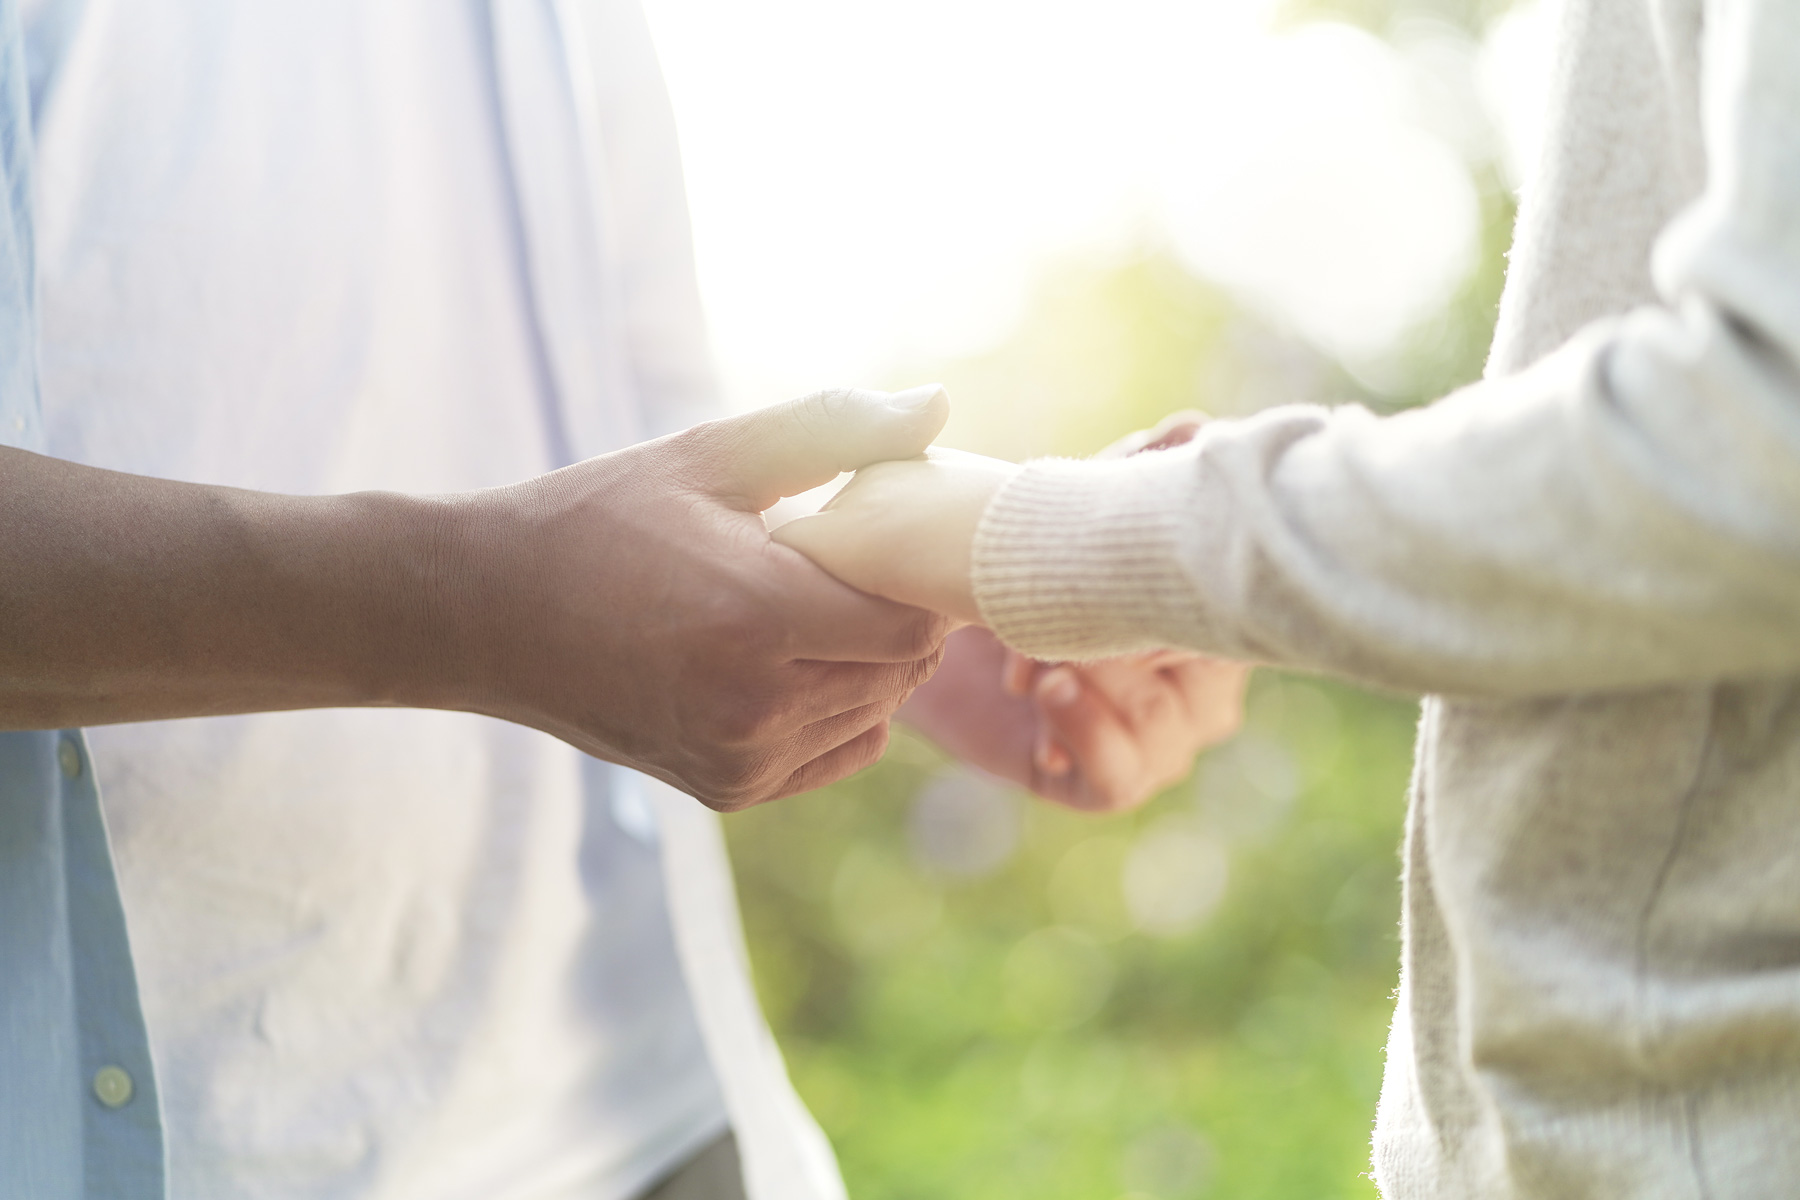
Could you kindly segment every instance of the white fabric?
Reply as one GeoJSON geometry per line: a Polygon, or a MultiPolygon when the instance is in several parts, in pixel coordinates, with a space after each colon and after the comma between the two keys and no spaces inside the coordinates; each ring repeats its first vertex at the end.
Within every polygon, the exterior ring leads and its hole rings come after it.
{"type": "MultiPolygon", "coordinates": [[[[151,475],[297,492],[466,489],[511,481],[705,416],[711,402],[672,129],[646,30],[630,2],[325,0],[305,5],[216,5],[197,0],[41,0],[26,12],[37,106],[47,429],[56,455],[151,475]]],[[[724,1130],[728,1095],[757,1200],[828,1200],[842,1194],[828,1152],[789,1088],[747,984],[728,873],[711,817],[689,800],[664,844],[617,773],[538,733],[458,713],[326,711],[100,729],[94,740],[166,1106],[172,1197],[624,1199],[724,1130]]]]}
{"type": "Polygon", "coordinates": [[[673,881],[671,904],[683,961],[690,966],[689,978],[702,981],[694,1000],[708,1044],[720,1048],[721,1081],[743,1159],[746,1190],[752,1200],[843,1200],[845,1192],[830,1146],[788,1082],[779,1051],[759,1011],[752,988],[722,832],[714,816],[668,785],[637,775],[656,800],[664,834],[664,868],[673,881]]]}

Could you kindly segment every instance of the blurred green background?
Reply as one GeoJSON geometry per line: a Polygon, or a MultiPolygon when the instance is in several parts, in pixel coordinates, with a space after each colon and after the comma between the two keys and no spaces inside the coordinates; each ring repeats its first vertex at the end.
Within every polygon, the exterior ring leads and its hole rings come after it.
{"type": "MultiPolygon", "coordinates": [[[[1192,776],[1132,815],[1094,819],[1052,808],[957,768],[926,741],[900,730],[884,763],[840,785],[728,819],[758,986],[799,1088],[835,1144],[856,1200],[1153,1200],[1369,1197],[1368,1147],[1397,972],[1398,850],[1416,704],[1266,671],[1254,679],[1243,733],[1202,758],[1192,776]]],[[[1388,410],[1431,399],[1477,375],[1491,330],[1513,215],[1512,198],[1493,163],[1471,165],[1483,195],[1484,237],[1479,263],[1457,295],[1409,339],[1377,390],[1187,271],[1149,235],[1136,254],[1103,262],[1068,262],[1046,272],[1024,320],[1005,343],[971,360],[909,366],[893,382],[943,379],[958,407],[946,444],[1009,457],[1086,453],[1184,406],[1228,416],[1281,402],[1361,403],[1388,410]]],[[[1422,14],[1477,33],[1499,6],[1467,0],[1401,5],[1383,0],[1307,0],[1290,18],[1351,20],[1384,35],[1422,14]]]]}

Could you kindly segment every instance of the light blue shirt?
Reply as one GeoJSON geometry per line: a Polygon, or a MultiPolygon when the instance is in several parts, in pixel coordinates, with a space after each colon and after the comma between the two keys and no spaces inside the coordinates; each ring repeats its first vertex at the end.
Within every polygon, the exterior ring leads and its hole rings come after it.
{"type": "MultiPolygon", "coordinates": [[[[0,1200],[154,1200],[165,1195],[162,1132],[158,1098],[120,900],[91,764],[80,732],[0,732],[0,1200]]],[[[36,450],[43,443],[38,388],[30,188],[31,126],[17,0],[0,0],[0,444],[36,450]]]]}

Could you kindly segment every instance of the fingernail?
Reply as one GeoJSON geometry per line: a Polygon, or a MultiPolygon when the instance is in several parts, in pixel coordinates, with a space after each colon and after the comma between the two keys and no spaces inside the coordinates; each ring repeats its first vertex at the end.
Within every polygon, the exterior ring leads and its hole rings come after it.
{"type": "Polygon", "coordinates": [[[1054,707],[1066,707],[1076,702],[1080,693],[1080,688],[1072,673],[1065,671],[1056,671],[1049,675],[1040,693],[1045,702],[1054,707]]]}
{"type": "Polygon", "coordinates": [[[898,410],[911,412],[920,411],[928,407],[939,394],[944,392],[943,385],[932,383],[888,395],[888,405],[898,410]]]}

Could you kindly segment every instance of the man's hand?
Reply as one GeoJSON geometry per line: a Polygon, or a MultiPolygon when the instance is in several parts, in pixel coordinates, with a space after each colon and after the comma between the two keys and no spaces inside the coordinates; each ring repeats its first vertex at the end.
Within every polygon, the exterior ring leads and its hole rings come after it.
{"type": "Polygon", "coordinates": [[[377,493],[299,498],[113,473],[0,447],[0,728],[20,729],[316,707],[399,705],[476,711],[544,729],[593,754],[650,772],[725,810],[820,786],[874,761],[885,743],[888,716],[937,665],[947,624],[942,617],[855,592],[767,536],[760,512],[779,499],[875,461],[921,454],[947,418],[947,398],[935,387],[899,394],[830,392],[609,454],[515,486],[437,498],[377,493]]]}
{"type": "Polygon", "coordinates": [[[1057,803],[1083,811],[1108,812],[1134,808],[1187,774],[1197,753],[1230,737],[1239,726],[1249,665],[1182,654],[1150,654],[1081,665],[1036,663],[1004,648],[986,629],[966,628],[951,634],[942,668],[901,708],[899,716],[961,759],[1057,803]]]}
{"type": "Polygon", "coordinates": [[[937,666],[948,624],[935,614],[859,593],[768,537],[760,513],[777,501],[872,462],[922,452],[948,415],[944,393],[935,388],[889,397],[875,393],[830,392],[619,451],[478,499],[468,517],[478,534],[476,604],[464,617],[462,644],[475,650],[469,677],[492,681],[484,711],[546,730],[584,749],[664,778],[718,809],[731,810],[824,785],[873,763],[885,748],[889,715],[937,666]]]}

